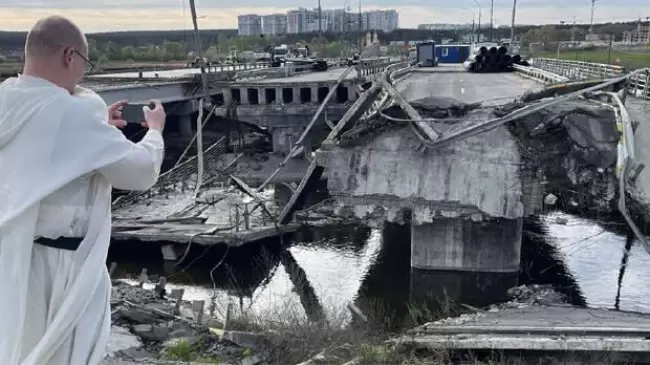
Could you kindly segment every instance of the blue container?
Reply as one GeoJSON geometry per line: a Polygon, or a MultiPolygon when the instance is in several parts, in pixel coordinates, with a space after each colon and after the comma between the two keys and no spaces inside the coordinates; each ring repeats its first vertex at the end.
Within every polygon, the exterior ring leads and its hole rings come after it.
{"type": "Polygon", "coordinates": [[[435,53],[439,63],[453,64],[456,63],[463,63],[470,55],[471,45],[446,44],[448,45],[436,45],[435,53]]]}

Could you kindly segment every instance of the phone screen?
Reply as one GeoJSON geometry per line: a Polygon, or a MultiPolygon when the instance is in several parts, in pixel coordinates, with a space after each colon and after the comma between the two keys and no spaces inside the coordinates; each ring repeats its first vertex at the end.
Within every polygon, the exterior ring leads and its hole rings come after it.
{"type": "Polygon", "coordinates": [[[143,109],[144,104],[127,104],[122,106],[122,119],[129,123],[140,124],[145,121],[143,109]]]}

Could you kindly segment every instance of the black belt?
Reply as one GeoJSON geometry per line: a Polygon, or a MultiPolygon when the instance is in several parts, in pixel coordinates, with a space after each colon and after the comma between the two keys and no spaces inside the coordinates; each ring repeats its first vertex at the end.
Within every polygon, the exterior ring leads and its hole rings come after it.
{"type": "Polygon", "coordinates": [[[60,237],[56,239],[51,239],[42,237],[38,237],[34,242],[44,246],[59,249],[72,251],[76,251],[79,247],[83,239],[84,238],[72,237],[60,237]]]}

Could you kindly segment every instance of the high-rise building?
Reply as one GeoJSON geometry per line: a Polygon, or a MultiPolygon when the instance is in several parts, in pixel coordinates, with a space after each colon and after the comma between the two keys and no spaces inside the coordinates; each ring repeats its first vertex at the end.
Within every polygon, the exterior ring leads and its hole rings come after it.
{"type": "Polygon", "coordinates": [[[287,34],[297,34],[302,32],[302,25],[304,14],[304,9],[299,9],[297,10],[292,10],[288,11],[286,16],[287,20],[287,34]]]}
{"type": "Polygon", "coordinates": [[[282,35],[287,34],[287,14],[272,14],[262,16],[262,33],[266,35],[282,35]]]}
{"type": "Polygon", "coordinates": [[[322,15],[324,19],[327,23],[327,26],[325,30],[334,32],[339,33],[344,32],[350,30],[347,26],[347,18],[345,9],[322,9],[322,15]]]}
{"type": "Polygon", "coordinates": [[[364,28],[368,30],[380,30],[387,33],[396,30],[398,27],[398,14],[396,10],[390,9],[392,10],[381,10],[369,11],[363,14],[362,18],[364,23],[364,28]]]}
{"type": "Polygon", "coordinates": [[[345,9],[322,9],[320,21],[318,9],[300,8],[286,12],[286,15],[276,14],[261,16],[255,14],[239,15],[239,35],[251,35],[266,34],[270,35],[293,34],[322,31],[329,31],[338,33],[352,31],[379,30],[385,32],[391,32],[398,28],[399,22],[397,10],[378,10],[359,13],[346,11],[345,9]]]}
{"type": "Polygon", "coordinates": [[[262,32],[262,17],[257,14],[247,14],[243,15],[238,15],[238,34],[244,36],[259,36],[262,32]]]}

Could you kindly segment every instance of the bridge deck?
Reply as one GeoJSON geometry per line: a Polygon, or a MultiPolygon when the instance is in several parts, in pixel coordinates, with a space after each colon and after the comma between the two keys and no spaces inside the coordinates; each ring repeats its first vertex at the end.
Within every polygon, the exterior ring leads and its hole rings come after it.
{"type": "MultiPolygon", "coordinates": [[[[160,79],[174,80],[175,79],[192,77],[201,73],[201,68],[179,68],[181,69],[144,71],[142,73],[142,78],[149,79],[157,78],[160,79]]],[[[140,79],[140,74],[136,71],[131,72],[126,72],[102,74],[88,76],[88,79],[95,79],[99,80],[106,79],[140,79]]],[[[234,66],[224,66],[224,71],[230,71],[235,70],[234,66]]]]}
{"type": "Polygon", "coordinates": [[[412,73],[403,81],[397,84],[397,88],[407,100],[411,101],[431,96],[452,98],[465,103],[473,103],[482,102],[486,105],[498,105],[512,100],[528,91],[542,89],[543,85],[532,80],[523,78],[514,73],[494,73],[480,74],[467,72],[461,65],[442,65],[432,68],[421,68],[412,73]]]}
{"type": "Polygon", "coordinates": [[[529,350],[546,351],[581,352],[594,351],[635,352],[648,353],[650,349],[646,338],[650,333],[650,317],[645,315],[611,311],[599,309],[591,309],[572,307],[548,307],[530,306],[522,308],[502,310],[498,312],[479,313],[473,317],[452,319],[448,322],[426,324],[413,330],[414,336],[405,336],[399,339],[407,343],[414,343],[420,346],[437,349],[496,350],[507,350],[522,351],[529,350]]]}
{"type": "MultiPolygon", "coordinates": [[[[336,81],[347,68],[336,68],[334,69],[328,69],[327,71],[319,72],[309,72],[296,74],[292,76],[284,78],[251,79],[247,80],[238,81],[238,83],[244,84],[248,83],[263,84],[294,83],[299,82],[303,83],[308,82],[323,82],[332,80],[336,81]]],[[[357,75],[356,70],[347,75],[346,79],[354,79],[357,75]]]]}

